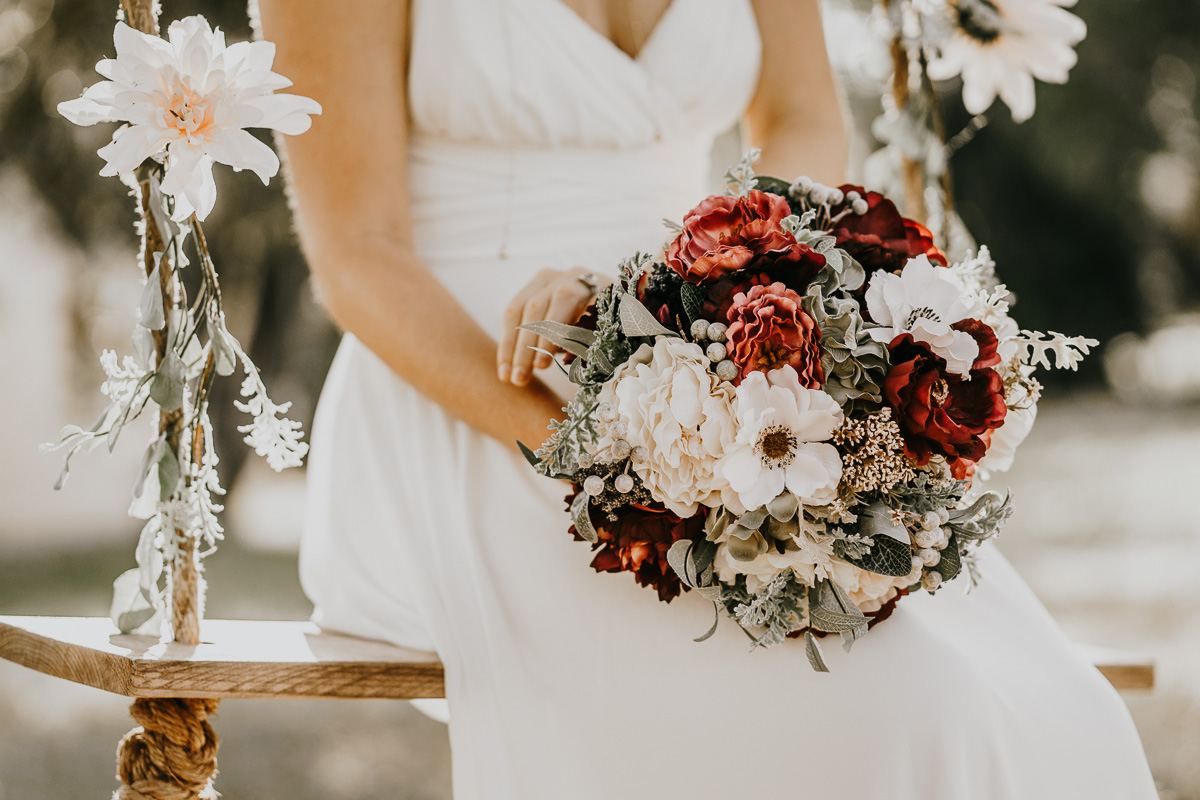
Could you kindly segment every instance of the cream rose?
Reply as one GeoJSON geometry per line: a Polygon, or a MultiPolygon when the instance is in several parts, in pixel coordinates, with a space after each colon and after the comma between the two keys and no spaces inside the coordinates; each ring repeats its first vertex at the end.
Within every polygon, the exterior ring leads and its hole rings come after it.
{"type": "Polygon", "coordinates": [[[649,458],[633,467],[653,498],[681,517],[693,516],[700,505],[718,506],[725,481],[717,472],[716,465],[734,439],[734,387],[708,371],[709,361],[699,346],[674,337],[660,337],[653,346],[645,344],[617,371],[600,398],[613,403],[628,429],[626,438],[632,446],[646,446],[649,458]]]}

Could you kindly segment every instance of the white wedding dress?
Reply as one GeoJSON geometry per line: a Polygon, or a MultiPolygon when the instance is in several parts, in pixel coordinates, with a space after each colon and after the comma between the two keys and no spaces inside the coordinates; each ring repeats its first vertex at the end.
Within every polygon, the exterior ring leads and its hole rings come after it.
{"type": "MultiPolygon", "coordinates": [[[[966,596],[959,586],[902,599],[893,615],[845,654],[835,639],[825,641],[830,674],[813,673],[799,643],[751,653],[745,635],[726,619],[707,643],[691,641],[712,623],[713,606],[693,593],[665,605],[626,574],[597,574],[588,566],[593,553],[568,535],[563,484],[535,475],[512,444],[495,441],[456,420],[407,384],[351,335],[346,336],[329,375],[314,426],[309,474],[310,508],[301,561],[303,582],[323,627],[437,652],[445,663],[455,797],[459,800],[695,800],[765,797],[871,800],[1151,800],[1156,796],[1136,732],[1120,698],[1074,648],[1004,558],[990,546],[983,552],[983,586],[966,596]]],[[[504,304],[541,268],[579,266],[607,273],[634,250],[660,248],[667,234],[660,219],[677,219],[705,195],[712,140],[738,119],[756,86],[761,44],[749,0],[675,0],[636,59],[629,57],[558,0],[415,0],[412,7],[410,192],[414,235],[420,256],[487,331],[499,337],[504,304]]],[[[438,330],[414,346],[436,357],[438,330]]]]}

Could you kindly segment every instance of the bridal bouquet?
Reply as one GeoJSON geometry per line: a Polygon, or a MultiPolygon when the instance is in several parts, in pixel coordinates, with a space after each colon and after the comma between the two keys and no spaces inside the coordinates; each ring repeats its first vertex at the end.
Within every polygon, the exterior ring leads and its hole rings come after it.
{"type": "Polygon", "coordinates": [[[1039,367],[1074,368],[1096,341],[1021,330],[1009,314],[1011,296],[997,280],[987,249],[952,265],[923,225],[901,216],[890,199],[857,186],[826,187],[803,177],[792,183],[753,174],[747,160],[730,172],[731,194],[707,198],[687,214],[665,253],[630,257],[580,326],[543,322],[525,326],[568,352],[570,379],[581,388],[543,446],[525,455],[540,472],[573,483],[569,504],[575,537],[592,543],[596,571],[627,572],[666,602],[691,589],[713,602],[718,622],[723,611],[760,647],[803,637],[812,667],[825,670],[817,637],[840,633],[847,649],[907,593],[932,592],[965,573],[974,584],[976,547],[997,534],[1012,511],[1009,497],[971,489],[974,477],[1006,468],[1033,423],[1040,388],[1032,373],[1039,367]]]}

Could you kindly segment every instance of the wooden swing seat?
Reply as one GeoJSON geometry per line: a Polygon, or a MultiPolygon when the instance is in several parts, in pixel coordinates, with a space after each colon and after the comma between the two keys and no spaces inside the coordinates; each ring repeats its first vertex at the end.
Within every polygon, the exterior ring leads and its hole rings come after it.
{"type": "MultiPolygon", "coordinates": [[[[399,699],[436,698],[444,697],[444,674],[436,654],[405,649],[381,642],[324,632],[311,622],[206,620],[201,624],[202,643],[196,646],[160,642],[154,637],[118,634],[108,618],[0,616],[0,657],[46,674],[134,698],[366,698],[399,699]]],[[[1118,690],[1151,689],[1155,684],[1155,665],[1153,659],[1107,648],[1080,646],[1086,656],[1118,690]]]]}

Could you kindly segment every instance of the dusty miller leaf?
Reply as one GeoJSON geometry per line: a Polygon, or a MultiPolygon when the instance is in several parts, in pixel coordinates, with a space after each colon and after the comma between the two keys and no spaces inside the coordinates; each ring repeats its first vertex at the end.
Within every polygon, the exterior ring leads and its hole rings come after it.
{"type": "Polygon", "coordinates": [[[811,631],[806,631],[804,636],[806,653],[810,664],[814,671],[821,672],[830,672],[825,663],[818,643],[811,631]]]}
{"type": "Polygon", "coordinates": [[[622,331],[628,337],[676,336],[674,332],[664,327],[632,294],[621,294],[618,311],[622,331]]]}

